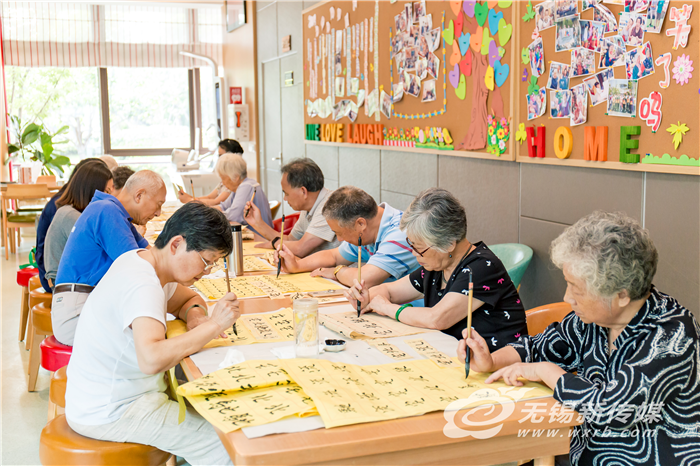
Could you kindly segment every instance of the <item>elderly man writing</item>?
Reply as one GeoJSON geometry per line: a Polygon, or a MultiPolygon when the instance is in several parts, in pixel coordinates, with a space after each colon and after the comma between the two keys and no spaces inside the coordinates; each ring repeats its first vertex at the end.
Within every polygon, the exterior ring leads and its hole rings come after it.
{"type": "Polygon", "coordinates": [[[406,236],[399,228],[402,212],[384,203],[378,206],[373,198],[361,189],[349,185],[338,189],[329,196],[323,209],[323,214],[331,229],[342,243],[338,248],[318,252],[302,259],[298,259],[285,244],[276,254],[283,259],[283,268],[290,273],[313,271],[311,275],[334,279],[346,285],[351,285],[357,276],[357,269],[346,266],[358,261],[358,246],[360,238],[362,242],[362,266],[361,273],[364,282],[371,286],[381,283],[388,279],[398,279],[408,274],[419,266],[406,241],[406,236]]]}
{"type": "Polygon", "coordinates": [[[74,228],[69,236],[59,264],[52,302],[52,322],[54,335],[59,342],[72,346],[77,321],[88,295],[99,282],[115,260],[124,253],[135,249],[148,247],[148,243],[136,230],[132,223],[143,225],[159,214],[166,197],[166,188],[162,179],[157,173],[147,170],[140,170],[130,177],[117,198],[96,190],[94,197],[75,224],[74,228]]]}

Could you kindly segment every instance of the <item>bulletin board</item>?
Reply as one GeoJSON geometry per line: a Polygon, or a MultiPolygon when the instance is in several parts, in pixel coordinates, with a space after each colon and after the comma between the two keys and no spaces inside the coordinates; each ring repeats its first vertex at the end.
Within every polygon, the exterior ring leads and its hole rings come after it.
{"type": "MultiPolygon", "coordinates": [[[[516,64],[513,52],[516,38],[513,26],[515,8],[510,1],[493,2],[491,6],[474,2],[441,2],[428,0],[423,2],[357,1],[336,1],[330,0],[316,5],[303,12],[305,123],[315,125],[344,124],[344,138],[353,130],[349,125],[383,125],[384,135],[380,144],[364,144],[380,149],[435,153],[512,161],[515,157],[515,149],[511,134],[511,121],[515,111],[513,95],[516,86],[510,75],[516,64]],[[409,52],[413,38],[394,45],[397,34],[396,16],[404,12],[407,3],[416,18],[430,15],[432,20],[426,31],[438,30],[438,44],[432,53],[439,61],[436,76],[424,72],[419,97],[409,95],[406,88],[400,101],[393,102],[400,76],[395,55],[409,52]],[[348,115],[335,121],[333,114],[311,113],[308,106],[330,96],[333,104],[347,100],[358,103],[358,96],[347,94],[352,78],[359,78],[360,88],[366,90],[363,106],[359,106],[354,122],[348,115]],[[335,50],[328,54],[328,43],[335,45],[338,31],[351,41],[349,60],[345,41],[341,50],[341,76],[331,76],[329,70],[333,64],[335,50]],[[383,91],[392,100],[390,111],[382,113],[379,101],[377,111],[370,115],[369,95],[375,88],[380,101],[383,91]],[[338,97],[332,85],[336,77],[346,78],[344,97],[338,97]],[[424,99],[423,92],[428,82],[434,80],[434,100],[424,99]],[[435,135],[446,128],[449,134],[440,141],[435,135]],[[354,47],[355,36],[360,46],[354,47]]],[[[341,141],[310,141],[307,133],[307,144],[345,144],[341,141]]],[[[418,70],[409,69],[403,76],[412,75],[418,77],[418,70]]],[[[421,22],[419,18],[413,25],[418,31],[419,42],[421,22]]]]}
{"type": "MultiPolygon", "coordinates": [[[[522,134],[517,147],[517,161],[563,165],[694,174],[700,174],[700,94],[700,46],[698,29],[700,14],[698,2],[671,1],[666,4],[655,1],[628,1],[628,7],[622,1],[576,2],[580,29],[590,30],[580,38],[583,49],[596,47],[597,34],[595,25],[606,24],[601,43],[603,53],[565,49],[577,41],[558,29],[555,15],[554,27],[549,27],[547,7],[538,9],[543,2],[536,2],[530,10],[525,2],[517,4],[521,18],[532,10],[536,16],[529,21],[521,20],[518,34],[521,48],[519,92],[518,121],[526,126],[545,129],[545,153],[543,158],[531,153],[528,138],[533,135],[522,134]],[[550,74],[561,74],[562,65],[573,65],[569,79],[569,90],[597,82],[602,91],[595,101],[586,88],[585,112],[577,108],[577,115],[566,118],[552,118],[554,79],[550,79],[550,74]],[[607,160],[602,162],[594,150],[586,154],[586,127],[607,127],[607,160]],[[677,15],[671,13],[674,8],[681,12],[684,4],[693,8],[687,23],[690,28],[685,47],[666,31],[675,29],[677,15]],[[663,22],[649,22],[651,27],[640,37],[624,27],[639,15],[646,26],[646,16],[653,9],[658,19],[665,13],[663,22]],[[628,149],[629,155],[620,154],[621,127],[640,127],[629,139],[638,141],[638,148],[628,149]],[[542,75],[533,79],[534,62],[526,63],[532,55],[529,51],[538,48],[535,43],[541,37],[544,55],[542,75]],[[546,91],[546,107],[542,116],[532,119],[534,107],[529,106],[535,92],[546,91]],[[567,158],[558,158],[566,155],[564,142],[566,129],[557,131],[561,126],[571,130],[572,149],[567,158]],[[597,22],[593,20],[610,18],[609,11],[617,22],[617,31],[608,31],[607,21],[597,22]],[[636,95],[627,83],[628,78],[636,78],[636,95]],[[652,60],[643,61],[645,47],[650,47],[652,60]],[[586,54],[594,56],[593,68],[587,69],[586,54]],[[613,39],[617,34],[623,39],[624,49],[618,47],[620,39],[613,39]],[[678,148],[674,147],[674,136],[679,139],[678,148]],[[607,83],[607,99],[605,78],[616,79],[607,83]],[[686,65],[686,73],[681,72],[681,64],[686,65]],[[692,61],[692,72],[687,67],[688,61],[692,61]],[[555,145],[563,150],[556,155],[555,145]],[[574,76],[588,71],[592,72],[583,76],[574,76]],[[635,63],[636,55],[640,55],[640,61],[635,63]],[[612,62],[615,66],[605,67],[612,62]]],[[[565,1],[551,0],[551,7],[567,14],[565,1]]],[[[596,139],[591,131],[588,137],[592,144],[596,139]]],[[[557,110],[562,107],[559,102],[554,113],[566,114],[557,110]]],[[[559,24],[567,24],[566,15],[559,24]]]]}
{"type": "MultiPolygon", "coordinates": [[[[390,119],[379,110],[369,116],[367,97],[372,90],[392,96],[399,80],[393,40],[396,35],[396,16],[405,10],[406,1],[340,1],[329,0],[303,11],[305,124],[308,144],[358,144],[356,125],[382,125],[383,140],[360,143],[375,148],[545,164],[700,175],[700,2],[673,0],[597,0],[501,1],[423,1],[425,15],[432,15],[432,28],[440,28],[440,45],[433,53],[440,60],[438,76],[435,80],[435,100],[430,102],[406,94],[391,106],[390,119]],[[365,89],[364,105],[358,107],[357,118],[312,115],[310,104],[330,96],[334,105],[344,100],[357,101],[358,96],[346,96],[351,78],[360,77],[360,89],[365,89]],[[554,118],[549,77],[553,62],[558,67],[572,64],[572,47],[575,51],[573,77],[569,68],[568,91],[576,95],[576,117],[556,118],[566,114],[566,106],[558,103],[554,118]],[[345,97],[335,97],[330,69],[335,51],[322,54],[319,44],[341,30],[351,43],[343,42],[340,67],[346,88],[345,97]],[[652,9],[658,20],[649,23],[659,32],[645,31],[640,39],[619,26],[640,17],[645,27],[652,9]],[[621,98],[609,111],[607,95],[599,94],[595,103],[585,83],[593,77],[609,92],[621,98]],[[342,136],[331,140],[310,136],[314,129],[340,124],[345,127],[342,136]],[[532,95],[542,91],[546,94],[543,115],[528,119],[532,95]],[[541,76],[533,76],[530,45],[541,38],[541,76]],[[420,143],[419,132],[432,136],[445,127],[452,141],[449,145],[446,138],[433,146],[420,143]],[[540,7],[550,5],[555,24],[549,28],[545,17],[537,31],[540,7]],[[619,59],[613,67],[601,62],[603,48],[609,41],[615,45],[608,60],[619,59]],[[543,152],[536,152],[540,128],[544,128],[543,152]],[[473,42],[488,42],[493,39],[494,47],[473,48],[473,42]],[[357,28],[360,45],[353,49],[353,29],[357,28]],[[500,72],[498,83],[489,83],[496,71],[500,72]],[[616,25],[609,31],[607,24],[613,16],[616,25]],[[362,24],[372,25],[363,37],[362,24]],[[565,21],[575,15],[579,24],[565,21]],[[606,27],[600,36],[601,22],[606,27]],[[368,47],[360,41],[364,36],[368,47]]],[[[556,94],[566,102],[566,92],[556,94]]]]}

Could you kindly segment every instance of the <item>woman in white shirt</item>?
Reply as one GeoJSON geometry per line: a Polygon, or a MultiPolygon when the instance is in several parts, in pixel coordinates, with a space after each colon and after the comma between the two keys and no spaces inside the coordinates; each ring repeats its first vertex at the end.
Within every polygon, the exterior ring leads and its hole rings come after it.
{"type": "MultiPolygon", "coordinates": [[[[223,183],[219,183],[219,185],[210,193],[204,196],[196,198],[186,193],[181,191],[177,194],[180,201],[184,203],[194,200],[200,201],[206,205],[215,206],[220,204],[223,202],[230,196],[231,192],[223,183]]],[[[243,156],[244,151],[239,142],[233,139],[224,139],[219,142],[218,149],[218,155],[220,156],[226,153],[231,153],[243,156]]]]}

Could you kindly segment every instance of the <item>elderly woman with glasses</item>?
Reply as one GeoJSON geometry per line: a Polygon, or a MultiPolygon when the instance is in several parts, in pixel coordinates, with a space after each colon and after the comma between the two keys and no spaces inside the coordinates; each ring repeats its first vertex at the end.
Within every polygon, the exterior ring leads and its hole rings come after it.
{"type": "Polygon", "coordinates": [[[648,233],[634,220],[622,214],[595,212],[566,229],[551,245],[551,256],[555,265],[562,269],[567,285],[564,300],[572,306],[573,312],[538,335],[524,338],[493,353],[475,332],[469,340],[459,342],[458,355],[464,360],[466,343],[471,349],[471,368],[481,372],[494,372],[485,382],[490,383],[501,378],[509,385],[522,386],[522,379],[544,382],[553,389],[556,400],[578,412],[584,423],[576,427],[571,437],[570,458],[573,465],[621,465],[698,464],[700,457],[700,327],[691,312],[671,297],[658,291],[652,284],[658,261],[658,253],[648,233]]]}
{"type": "Polygon", "coordinates": [[[527,334],[525,312],[517,291],[501,262],[483,242],[472,244],[466,238],[467,222],[465,209],[453,195],[444,189],[432,188],[418,194],[402,217],[400,227],[406,234],[408,243],[413,249],[413,253],[421,267],[399,280],[370,288],[357,282],[345,293],[353,306],[360,301],[364,313],[372,311],[416,327],[436,329],[460,339],[467,324],[469,282],[473,282],[474,291],[472,325],[486,340],[490,349],[495,350],[527,334]],[[424,298],[424,307],[413,307],[410,302],[424,298]]]}

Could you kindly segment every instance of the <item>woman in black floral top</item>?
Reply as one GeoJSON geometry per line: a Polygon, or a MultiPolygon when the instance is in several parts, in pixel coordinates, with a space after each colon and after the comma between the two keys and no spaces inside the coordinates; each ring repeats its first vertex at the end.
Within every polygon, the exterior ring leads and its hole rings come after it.
{"type": "Polygon", "coordinates": [[[357,299],[361,300],[363,312],[376,312],[413,326],[440,330],[459,339],[467,325],[467,298],[470,276],[474,287],[472,325],[486,340],[491,350],[498,349],[526,334],[527,330],[524,308],[517,291],[503,264],[483,242],[472,244],[466,238],[467,223],[465,209],[452,194],[443,189],[432,188],[418,194],[401,218],[401,230],[407,234],[407,242],[413,249],[413,253],[421,267],[402,279],[373,287],[369,290],[355,281],[355,285],[345,294],[355,308],[357,299]],[[402,304],[424,299],[424,307],[403,307],[402,304]]]}
{"type": "Polygon", "coordinates": [[[461,340],[458,353],[464,359],[466,342],[472,350],[471,368],[481,372],[495,372],[485,381],[489,383],[502,378],[509,385],[522,385],[518,378],[544,382],[553,389],[555,399],[579,412],[584,424],[575,428],[571,439],[570,458],[573,465],[700,465],[700,326],[691,313],[674,299],[656,290],[652,283],[658,260],[657,252],[647,232],[636,221],[621,214],[597,212],[578,221],[553,242],[551,255],[555,264],[563,270],[567,285],[565,299],[574,310],[559,323],[551,324],[542,334],[522,338],[517,342],[491,354],[484,340],[475,332],[467,342],[461,340]]]}

